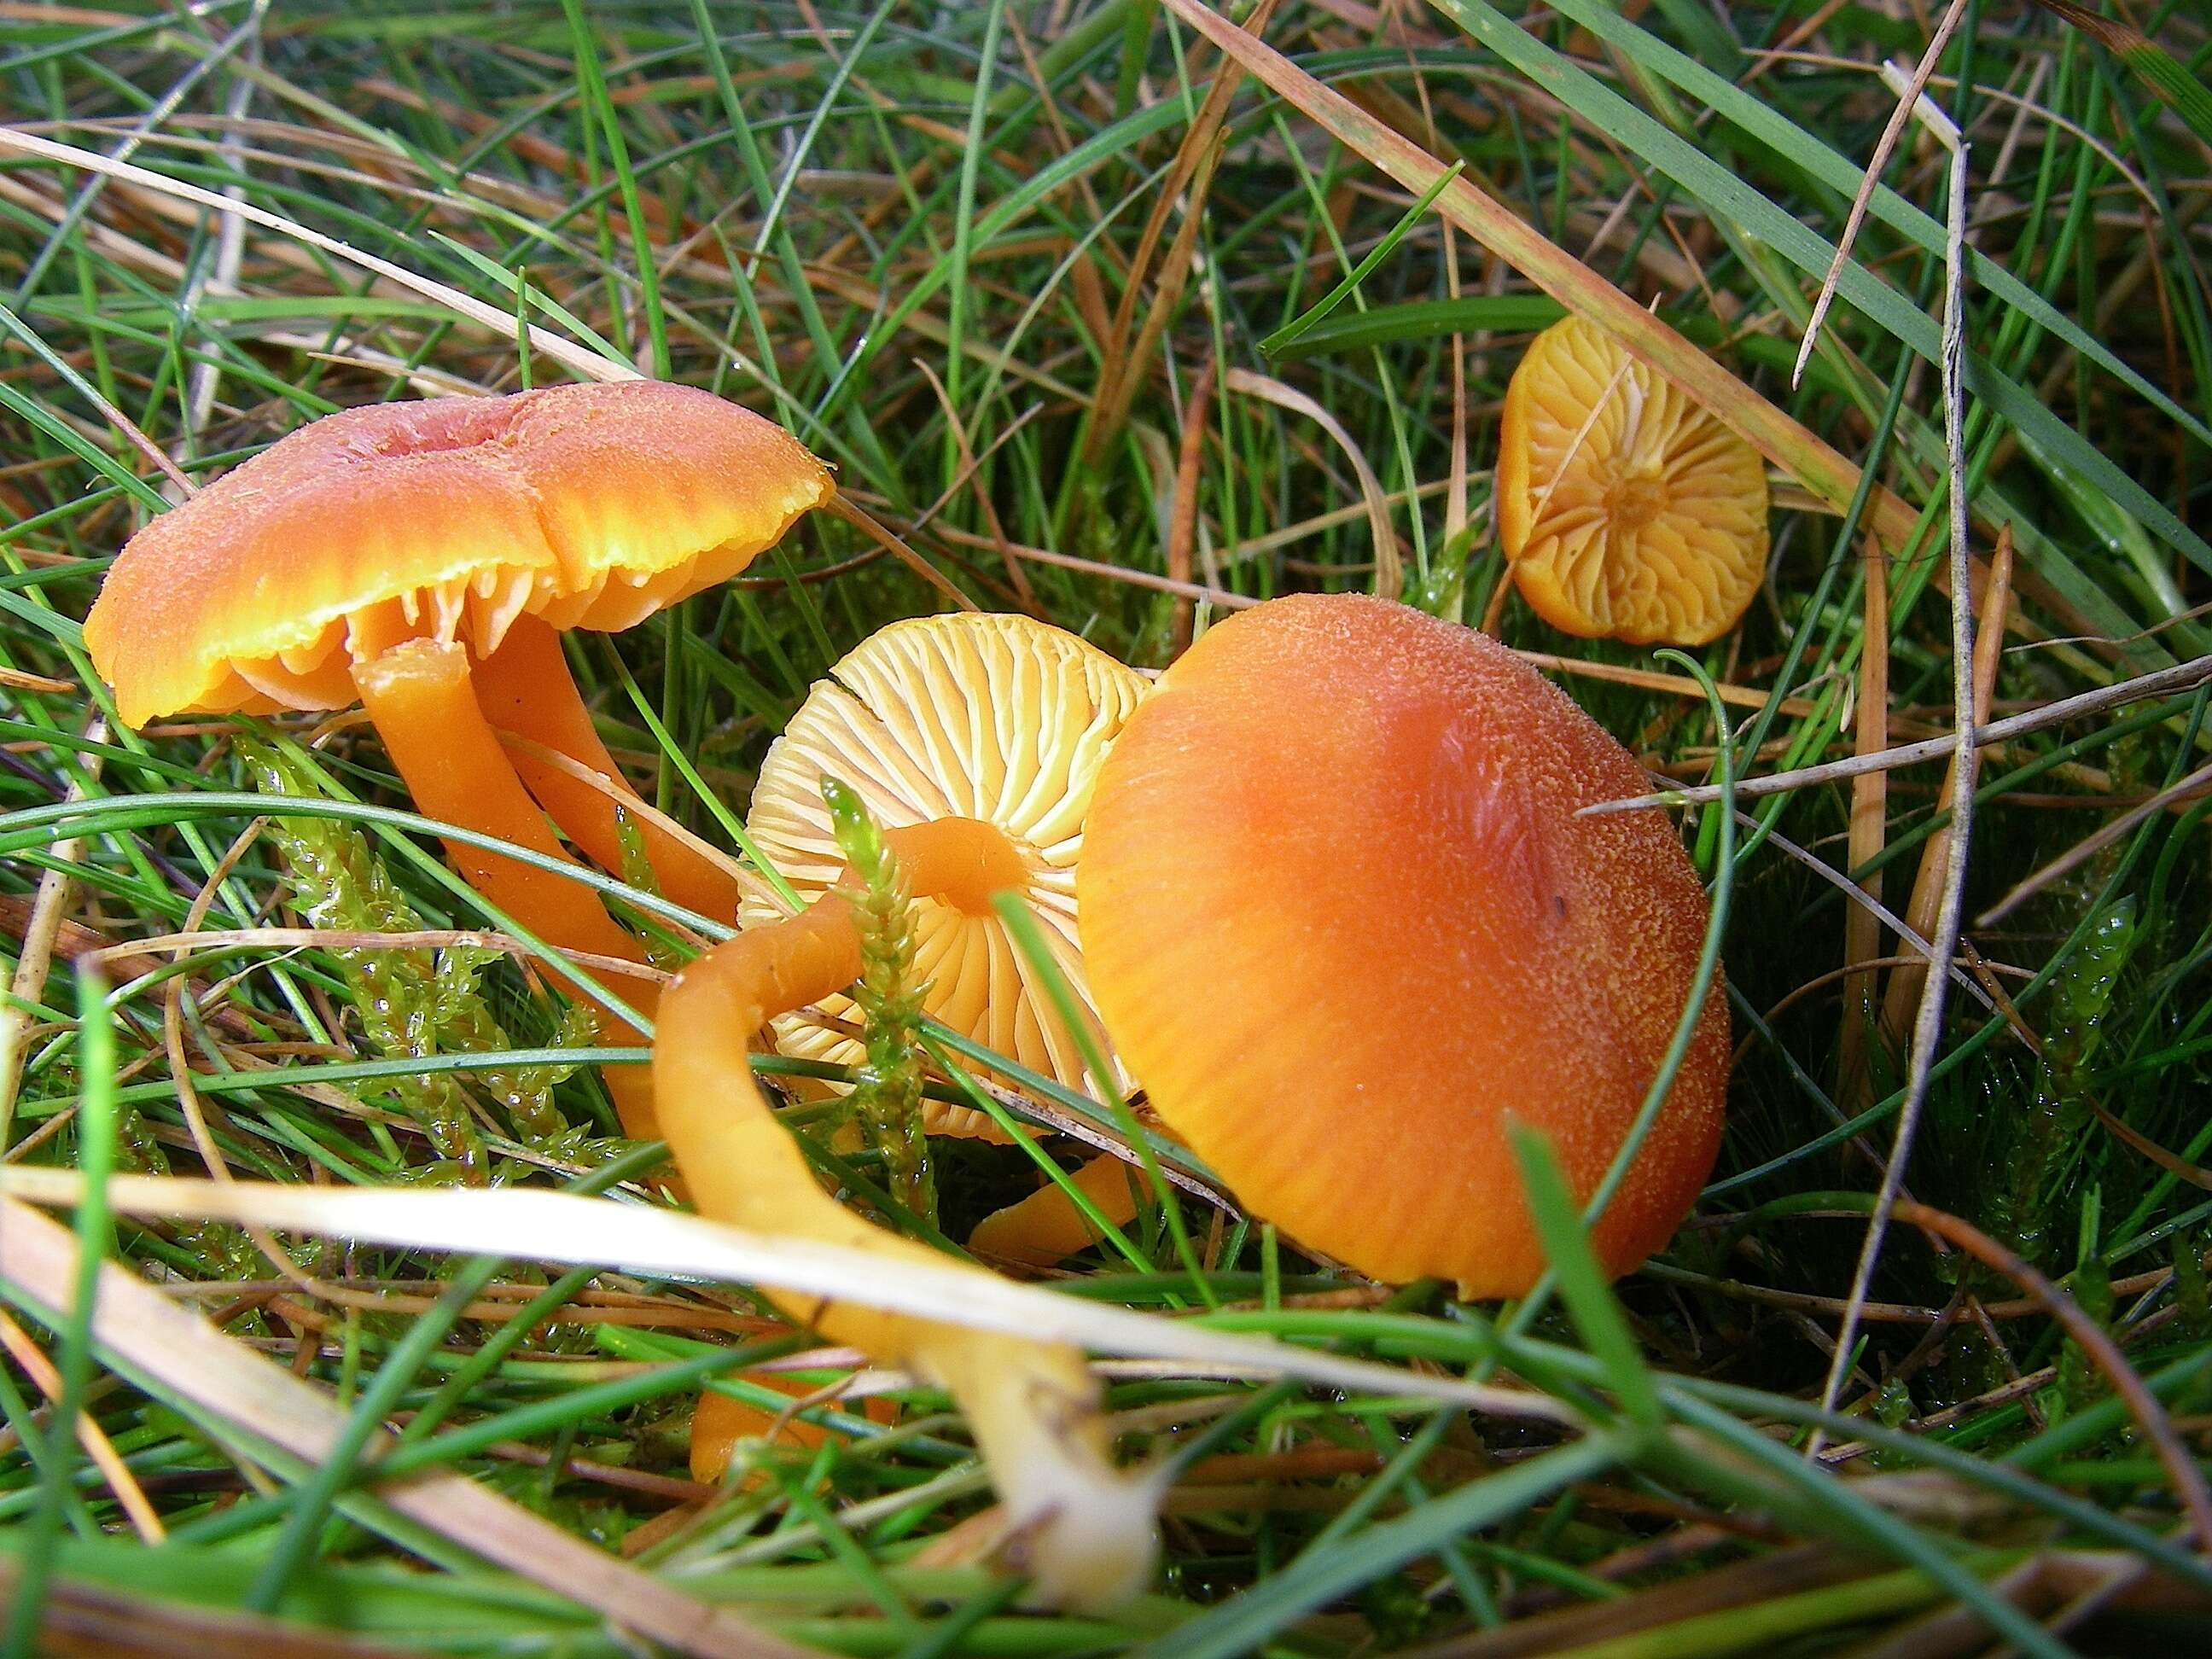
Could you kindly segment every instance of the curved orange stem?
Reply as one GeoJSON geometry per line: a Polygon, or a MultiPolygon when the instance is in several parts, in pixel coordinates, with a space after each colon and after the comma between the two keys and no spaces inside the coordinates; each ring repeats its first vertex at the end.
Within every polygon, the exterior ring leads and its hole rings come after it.
{"type": "MultiPolygon", "coordinates": [[[[883,1229],[841,1206],[818,1185],[799,1145],[776,1120],[752,1078],[747,1042],[769,1019],[843,989],[861,970],[859,941],[848,901],[833,892],[799,915],[731,939],[689,966],[663,996],[653,1068],[664,1132],[703,1215],[750,1229],[840,1246],[893,1261],[988,1275],[883,1229]]],[[[1148,1576],[1155,1547],[1152,1484],[1115,1472],[1096,1383],[1076,1348],[977,1330],[805,1295],[771,1291],[779,1306],[824,1336],[944,1385],[960,1401],[1003,1498],[1013,1553],[1048,1601],[1101,1606],[1132,1594],[1148,1576]]],[[[896,854],[915,892],[963,890],[976,878],[981,839],[973,830],[916,826],[896,837],[896,854]]]]}
{"type": "MultiPolygon", "coordinates": [[[[473,692],[467,653],[459,644],[424,639],[399,644],[353,670],[356,686],[390,757],[421,813],[564,862],[570,862],[487,722],[473,692]]],[[[590,887],[462,842],[448,840],[447,853],[469,884],[550,946],[634,962],[644,960],[637,941],[616,924],[590,887]]],[[[656,1135],[649,1078],[635,1067],[614,1066],[602,1073],[627,1133],[639,1139],[656,1135]]],[[[638,980],[626,988],[623,995],[641,1013],[651,1015],[654,1000],[651,983],[638,980]]],[[[594,1004],[600,1022],[628,1029],[604,1004],[594,1004]]]]}
{"type": "MultiPolygon", "coordinates": [[[[694,1480],[711,1485],[723,1478],[741,1440],[763,1437],[772,1431],[783,1443],[801,1449],[812,1449],[842,1436],[793,1412],[775,1414],[764,1407],[710,1391],[702,1394],[695,1412],[689,1455],[690,1472],[694,1480]]],[[[816,1391],[811,1384],[796,1382],[774,1372],[744,1373],[746,1379],[790,1397],[795,1406],[816,1391]]],[[[895,1421],[895,1408],[887,1398],[874,1395],[848,1408],[884,1427],[895,1421]]],[[[749,1491],[757,1483],[757,1470],[743,1483],[749,1491]]]]}
{"type": "MultiPolygon", "coordinates": [[[[556,631],[534,616],[517,617],[499,647],[476,666],[474,684],[483,717],[492,727],[522,736],[599,774],[632,799],[640,799],[599,738],[572,676],[556,631]]],[[[618,800],[539,758],[517,752],[509,757],[514,772],[562,831],[603,868],[613,873],[623,870],[618,800]]],[[[733,923],[742,892],[732,875],[641,816],[634,820],[662,893],[675,902],[719,921],[733,923]]]]}
{"type": "Polygon", "coordinates": [[[1030,874],[1009,836],[993,823],[975,818],[950,817],[883,830],[883,840],[907,878],[914,895],[933,897],[974,916],[994,915],[994,898],[999,892],[1023,889],[1030,874]]]}
{"type": "MultiPolygon", "coordinates": [[[[1057,1182],[1051,1182],[985,1218],[971,1232],[969,1247],[984,1256],[1032,1268],[1046,1268],[1101,1241],[1102,1235],[1057,1182]]],[[[1109,1153],[1091,1160],[1068,1177],[1108,1221],[1119,1227],[1136,1217],[1144,1171],[1109,1153]]]]}

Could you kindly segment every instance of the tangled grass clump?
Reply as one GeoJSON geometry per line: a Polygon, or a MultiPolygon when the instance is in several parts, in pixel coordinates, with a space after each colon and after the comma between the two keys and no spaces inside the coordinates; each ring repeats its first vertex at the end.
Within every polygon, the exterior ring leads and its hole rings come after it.
{"type": "MultiPolygon", "coordinates": [[[[0,1653],[70,1640],[171,1651],[623,1652],[1046,1655],[1835,1651],[2099,1653],[2191,1644],[2210,1616],[2212,868],[2212,544],[2210,36],[2189,6],[1510,5],[1095,0],[927,9],[519,0],[496,9],[115,4],[0,9],[0,1653]],[[489,933],[363,726],[289,714],[119,723],[78,627],[117,549],[155,513],[332,409],[630,371],[706,388],[788,426],[928,576],[846,519],[817,514],[743,574],[623,634],[568,641],[599,732],[656,812],[729,851],[766,746],[833,663],[887,621],[970,602],[1042,617],[1152,670],[1225,612],[1285,592],[1382,591],[1522,651],[1670,788],[1715,913],[1737,1045],[1722,1159],[1691,1220],[1650,1265],[1607,1287],[1560,1200],[1539,1201],[1556,1290],[1502,1309],[1361,1280],[1245,1212],[1151,1126],[915,1018],[896,875],[847,815],[869,944],[864,1068],[758,1054],[758,1076],[856,1085],[870,1144],[815,1138],[821,1167],[950,1244],[1002,1205],[1132,1133],[1164,1181],[1103,1243],[968,1315],[1090,1348],[1124,1449],[1173,1474],[1152,1588],[1106,1613],[1039,1613],[1003,1576],[970,1427],[939,1391],[808,1343],[767,1298],[799,1269],[678,1219],[659,1149],[616,1139],[604,1079],[647,1053],[592,1037],[561,972],[489,933]],[[1772,495],[1769,558],[1741,620],[1684,659],[1554,630],[1512,586],[1491,500],[1504,392],[1527,342],[1571,311],[1605,329],[1759,452],[1772,495]],[[700,1387],[759,1410],[720,1484],[692,1480],[684,1447],[700,1387]],[[923,1099],[1003,1118],[1029,1145],[914,1137],[923,1099]],[[459,1164],[490,1182],[477,1221],[423,1182],[459,1164]]],[[[921,1267],[842,1285],[912,1310],[954,1285],[921,1267]]],[[[714,941],[653,923],[661,969],[714,941]]]]}

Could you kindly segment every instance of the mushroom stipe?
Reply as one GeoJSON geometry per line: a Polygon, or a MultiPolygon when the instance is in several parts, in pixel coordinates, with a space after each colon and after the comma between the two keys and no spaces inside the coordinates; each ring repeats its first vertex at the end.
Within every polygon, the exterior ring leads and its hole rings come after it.
{"type": "MultiPolygon", "coordinates": [[[[1066,632],[1024,617],[963,613],[897,622],[861,642],[814,690],[762,765],[748,834],[810,905],[793,915],[756,900],[743,911],[747,930],[686,969],[661,1001],[653,1069],[663,1130],[701,1212],[731,1222],[929,1261],[935,1253],[850,1213],[825,1192],[751,1080],[745,1045],[766,1024],[785,1051],[840,1062],[855,1058],[847,1038],[797,1014],[811,1007],[841,1019],[863,962],[842,861],[821,780],[835,775],[876,820],[911,896],[926,1012],[1080,1087],[1080,1048],[1027,974],[992,904],[1000,891],[1017,892],[1037,911],[1060,947],[1060,967],[1079,987],[1073,868],[1093,777],[1146,687],[1141,677],[1066,632]]],[[[783,1297],[784,1310],[828,1338],[942,1383],[959,1399],[999,1487],[1006,1519],[1005,1555],[1030,1574],[1036,1598],[1060,1605],[1103,1606],[1142,1587],[1155,1551],[1152,1480],[1115,1471],[1095,1387],[1076,1350],[783,1297]]],[[[694,1423],[693,1469],[704,1478],[720,1474],[733,1442],[718,1406],[694,1423]]],[[[989,1119],[938,1108],[927,1126],[936,1133],[990,1133],[989,1119]]]]}

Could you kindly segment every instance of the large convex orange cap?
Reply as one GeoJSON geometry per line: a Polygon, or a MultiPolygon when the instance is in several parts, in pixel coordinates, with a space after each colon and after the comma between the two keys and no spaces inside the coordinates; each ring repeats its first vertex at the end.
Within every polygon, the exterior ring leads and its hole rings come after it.
{"type": "MultiPolygon", "coordinates": [[[[1577,819],[1578,807],[1646,787],[1632,757],[1557,690],[1487,637],[1388,601],[1343,595],[1276,599],[1217,626],[1165,674],[1122,732],[1096,785],[1078,877],[1082,939],[1100,1014],[1156,1109],[1251,1207],[1304,1244],[1386,1281],[1438,1275],[1475,1298],[1525,1292],[1546,1264],[1526,1212],[1505,1128],[1516,1118],[1548,1135],[1578,1197],[1592,1194],[1638,1110],[1688,996],[1708,913],[1702,889],[1670,825],[1657,811],[1577,819]]],[[[1728,1056],[1726,1007],[1716,986],[1668,1101],[1593,1237],[1608,1271],[1627,1272],[1664,1243],[1690,1209],[1717,1150],[1728,1056]]]]}
{"type": "Polygon", "coordinates": [[[1540,334],[1511,378],[1502,415],[1495,501],[1501,542],[1520,592],[1544,620],[1569,634],[1643,643],[1701,644],[1724,634],[1747,610],[1762,577],[1769,549],[1767,483],[1759,455],[1704,407],[1630,356],[1609,333],[1572,316],[1540,334]]]}
{"type": "Polygon", "coordinates": [[[623,629],[668,602],[732,576],[834,492],[829,472],[793,436],[771,422],[696,388],[638,381],[556,387],[497,398],[453,398],[370,406],[331,416],[295,432],[138,532],[118,559],[84,627],[88,647],[131,725],[176,713],[343,708],[356,700],[349,667],[407,638],[459,639],[488,656],[519,615],[535,613],[556,628],[623,629]]]}

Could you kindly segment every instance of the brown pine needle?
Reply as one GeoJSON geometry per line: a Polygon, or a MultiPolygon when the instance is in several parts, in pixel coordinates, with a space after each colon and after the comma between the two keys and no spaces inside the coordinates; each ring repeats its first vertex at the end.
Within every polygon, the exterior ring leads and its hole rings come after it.
{"type": "MultiPolygon", "coordinates": [[[[2207,655],[2049,703],[1979,727],[1972,738],[1978,748],[1990,749],[2021,737],[2141,701],[2179,694],[2212,681],[2212,655],[2207,655]]],[[[1733,791],[1739,799],[1777,793],[1940,759],[1948,761],[1960,745],[1954,734],[1810,767],[1740,781],[1733,791]]],[[[1664,805],[1702,805],[1722,798],[1717,787],[1699,786],[1600,802],[1582,809],[1581,816],[1596,816],[1664,805]]]]}
{"type": "MultiPolygon", "coordinates": [[[[1216,362],[1210,356],[1190,380],[1190,390],[1183,412],[1174,504],[1166,551],[1167,573],[1170,579],[1189,584],[1194,568],[1194,554],[1199,532],[1200,473],[1204,455],[1206,424],[1217,372],[1216,362]]],[[[1169,648],[1170,660],[1189,648],[1194,627],[1194,604],[1190,595],[1178,595],[1171,614],[1169,648]]]]}
{"type": "MultiPolygon", "coordinates": [[[[1965,232],[1967,217],[1967,147],[1956,126],[1939,111],[1922,101],[1914,112],[1949,151],[1942,367],[1951,604],[1951,660],[1957,780],[1937,916],[1930,934],[1930,964],[1948,963],[1960,941],[1979,753],[1974,622],[1971,608],[1970,508],[1964,431],[1965,232]]],[[[1832,1409],[1854,1362],[1858,1307],[1867,1299],[1892,1217],[1903,1195],[1906,1166],[1913,1151],[1943,1034],[1948,975],[1932,971],[1923,981],[1912,1029],[1905,1088],[1896,1115],[1894,1133],[1851,1280],[1848,1309],[1839,1326],[1819,1399],[1824,1410],[1832,1409]]],[[[1808,1442],[1808,1455],[1817,1457],[1824,1438],[1817,1429],[1808,1442]]]]}
{"type": "MultiPolygon", "coordinates": [[[[166,1541],[167,1531],[140,1485],[123,1461],[104,1430],[88,1413],[79,1412],[75,1426],[76,1436],[106,1482],[143,1542],[155,1546],[166,1541]]],[[[63,1380],[57,1368],[22,1328],[3,1310],[0,1310],[0,1344],[47,1399],[58,1405],[63,1395],[63,1380]]]]}
{"type": "MultiPolygon", "coordinates": [[[[1024,568],[1009,546],[1001,519],[989,489],[977,488],[972,492],[1000,552],[1002,564],[1023,612],[1040,617],[1043,615],[1024,568]]],[[[939,376],[926,362],[917,359],[915,365],[936,397],[960,459],[959,477],[972,483],[981,464],[969,437],[966,426],[939,376]]]]}
{"type": "Polygon", "coordinates": [[[2145,818],[2212,793],[2212,763],[2200,768],[2142,801],[2021,882],[1976,920],[1978,927],[1994,927],[2039,892],[2127,834],[2145,818]]]}
{"type": "Polygon", "coordinates": [[[932,564],[884,525],[842,492],[832,497],[823,510],[850,523],[948,598],[960,609],[972,611],[978,609],[974,601],[932,564]]]}
{"type": "Polygon", "coordinates": [[[2103,1372],[2155,1449],[2183,1504],[2200,1551],[2212,1551],[2212,1493],[2203,1472],[2163,1407],[2110,1335],[2070,1297],[2032,1266],[1963,1219],[1912,1200],[1900,1200],[1895,1207],[1897,1218],[1946,1239],[2020,1286],[2061,1325],[2103,1372]]]}
{"type": "MultiPolygon", "coordinates": [[[[1094,459],[1103,454],[1121,429],[1144,371],[1186,286],[1213,170],[1219,160],[1219,131],[1246,71],[1233,53],[1224,51],[1204,101],[1185,137],[1168,179],[1158,195],[1130,262],[1110,333],[1102,343],[1103,360],[1085,453],[1094,459]],[[1145,289],[1169,215],[1180,201],[1183,216],[1156,288],[1147,296],[1145,289]],[[1146,306],[1143,324],[1136,321],[1140,303],[1146,306]]],[[[1261,0],[1247,26],[1255,36],[1263,31],[1278,0],[1261,0]]]]}
{"type": "Polygon", "coordinates": [[[1903,131],[1966,9],[1966,0],[1953,0],[1933,33],[1905,92],[1902,94],[1870,157],[1808,321],[1792,372],[1792,386],[1800,383],[1867,211],[1903,131]]]}
{"type": "MultiPolygon", "coordinates": [[[[1975,725],[1984,725],[1993,695],[2002,647],[2004,619],[2009,605],[2013,550],[2009,532],[2001,532],[1984,588],[1972,657],[1975,725]]],[[[1952,825],[1947,823],[1923,843],[1912,890],[1904,915],[1923,934],[1932,934],[1936,926],[1951,847],[1952,825]]],[[[1892,972],[1885,989],[1879,1027],[1883,1042],[1894,1048],[1902,1042],[1924,981],[1924,973],[1909,966],[1892,972]]],[[[1951,812],[1960,781],[1961,756],[1953,754],[1935,806],[1938,816],[1951,812]]]]}
{"type": "MultiPolygon", "coordinates": [[[[1875,977],[1866,967],[1881,950],[1881,926],[1871,907],[1853,905],[1846,912],[1844,943],[1845,976],[1839,1044],[1838,1097],[1848,1111],[1864,1105],[1869,1091],[1865,1048],[1874,1022],[1875,977]]],[[[1860,670],[1856,689],[1856,752],[1863,756],[1879,752],[1887,745],[1889,717],[1888,562],[1877,544],[1868,538],[1863,556],[1863,605],[1860,670]]],[[[1846,868],[1865,870],[1879,854],[1886,841],[1887,804],[1887,773],[1868,772],[1854,781],[1848,825],[1846,868]]],[[[1870,900],[1881,902],[1883,874],[1877,867],[1859,879],[1860,888],[1870,900]]]]}

